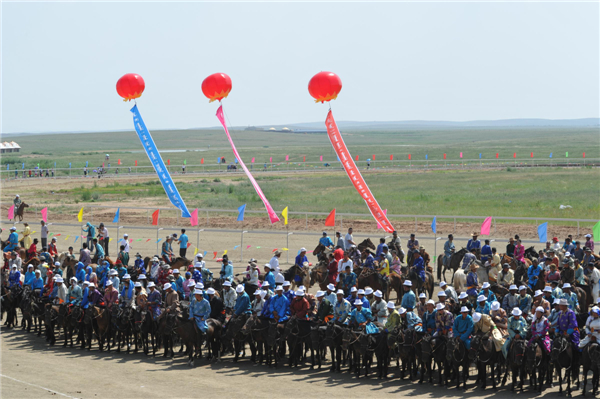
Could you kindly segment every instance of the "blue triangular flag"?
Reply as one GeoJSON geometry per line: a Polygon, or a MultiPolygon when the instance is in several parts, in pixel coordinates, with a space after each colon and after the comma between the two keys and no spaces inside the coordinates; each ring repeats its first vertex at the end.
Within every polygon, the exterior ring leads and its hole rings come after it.
{"type": "Polygon", "coordinates": [[[234,250],[238,248],[239,246],[240,245],[236,245],[233,249],[234,250]]]}
{"type": "Polygon", "coordinates": [[[552,154],[554,153],[550,153],[549,158],[552,158],[552,154]]]}
{"type": "Polygon", "coordinates": [[[76,236],[75,240],[73,241],[76,242],[78,240],[79,236],[76,236]]]}
{"type": "Polygon", "coordinates": [[[537,229],[540,242],[541,243],[546,243],[547,241],[547,232],[548,222],[546,222],[538,226],[538,229],[537,229]]]}
{"type": "Polygon", "coordinates": [[[246,205],[246,203],[238,208],[238,214],[237,221],[242,221],[244,220],[244,216],[246,205]]]}
{"type": "Polygon", "coordinates": [[[205,257],[207,253],[207,251],[204,251],[203,256],[205,257]]]}
{"type": "Polygon", "coordinates": [[[434,216],[431,226],[432,232],[437,233],[436,218],[438,217],[434,216]]]}
{"type": "Polygon", "coordinates": [[[115,216],[113,220],[113,223],[118,223],[120,218],[120,208],[118,208],[116,212],[115,216]]]}

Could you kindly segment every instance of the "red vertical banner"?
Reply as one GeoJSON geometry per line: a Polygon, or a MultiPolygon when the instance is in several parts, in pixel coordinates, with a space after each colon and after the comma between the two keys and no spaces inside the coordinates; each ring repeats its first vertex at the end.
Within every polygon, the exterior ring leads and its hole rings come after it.
{"type": "Polygon", "coordinates": [[[306,156],[303,156],[303,162],[306,162],[306,156]]]}
{"type": "Polygon", "coordinates": [[[445,152],[443,155],[443,159],[445,160],[447,155],[445,152]]]}
{"type": "Polygon", "coordinates": [[[152,215],[152,225],[158,225],[159,214],[159,210],[156,210],[152,215]]]}
{"type": "Polygon", "coordinates": [[[496,157],[498,160],[499,156],[499,153],[496,153],[496,157]]]}
{"type": "Polygon", "coordinates": [[[516,153],[514,153],[513,156],[513,158],[517,159],[516,158],[516,153]]]}
{"type": "Polygon", "coordinates": [[[359,155],[356,155],[355,160],[358,161],[359,161],[359,155]]]}
{"type": "Polygon", "coordinates": [[[375,162],[376,158],[376,156],[374,153],[373,155],[373,159],[375,162]]]}
{"type": "Polygon", "coordinates": [[[137,166],[138,162],[139,161],[135,160],[135,166],[137,166]]]}
{"type": "Polygon", "coordinates": [[[121,161],[122,160],[118,159],[118,165],[121,165],[121,161]]]}
{"type": "Polygon", "coordinates": [[[167,165],[170,165],[170,159],[167,160],[167,165]]]}
{"type": "Polygon", "coordinates": [[[583,158],[585,158],[585,152],[583,152],[583,158]]]}
{"type": "Polygon", "coordinates": [[[411,154],[408,154],[408,160],[411,160],[411,154]]]}
{"type": "Polygon", "coordinates": [[[531,152],[531,158],[533,158],[533,152],[531,152]]]}
{"type": "Polygon", "coordinates": [[[390,155],[390,161],[393,161],[393,155],[390,155]]]}
{"type": "Polygon", "coordinates": [[[201,158],[201,164],[204,164],[204,158],[201,158]]]}
{"type": "MultiPolygon", "coordinates": [[[[394,231],[394,228],[383,211],[368,187],[352,158],[344,142],[333,117],[331,109],[329,111],[326,120],[327,133],[331,143],[345,170],[352,183],[367,205],[373,217],[382,227],[386,232],[390,233],[394,231]]],[[[375,161],[375,156],[372,157],[375,161]]]]}

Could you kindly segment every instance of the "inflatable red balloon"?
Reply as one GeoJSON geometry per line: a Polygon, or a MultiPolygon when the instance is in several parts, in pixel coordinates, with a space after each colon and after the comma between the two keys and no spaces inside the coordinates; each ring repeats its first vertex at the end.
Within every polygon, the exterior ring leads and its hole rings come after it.
{"type": "Polygon", "coordinates": [[[216,100],[220,101],[228,96],[232,88],[232,83],[231,79],[227,74],[223,73],[216,73],[211,75],[204,79],[201,86],[203,94],[212,102],[216,100]]]}
{"type": "Polygon", "coordinates": [[[315,98],[315,102],[323,102],[332,100],[337,98],[338,95],[342,88],[342,82],[338,75],[332,72],[325,72],[320,72],[313,76],[309,82],[308,89],[311,96],[315,98]]]}
{"type": "Polygon", "coordinates": [[[119,95],[123,97],[124,101],[129,101],[133,99],[139,98],[142,94],[145,88],[145,83],[143,79],[139,74],[130,73],[121,77],[116,84],[116,88],[119,95]]]}

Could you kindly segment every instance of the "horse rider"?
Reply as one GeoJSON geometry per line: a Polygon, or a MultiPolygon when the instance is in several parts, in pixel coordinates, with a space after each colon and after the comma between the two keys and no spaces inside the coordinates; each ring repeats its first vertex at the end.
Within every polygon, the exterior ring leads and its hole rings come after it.
{"type": "Polygon", "coordinates": [[[357,292],[357,298],[362,301],[364,309],[365,308],[369,308],[370,310],[370,304],[368,300],[365,296],[365,290],[363,289],[358,289],[357,292]]]}
{"type": "Polygon", "coordinates": [[[492,249],[490,245],[490,240],[486,238],[485,242],[485,246],[484,244],[482,248],[481,246],[481,260],[484,264],[489,260],[490,260],[493,254],[492,249]]]}
{"type": "Polygon", "coordinates": [[[14,207],[15,213],[18,210],[22,203],[22,201],[19,194],[16,194],[15,198],[13,200],[14,207]]]}
{"type": "Polygon", "coordinates": [[[451,286],[449,286],[445,281],[441,281],[443,282],[440,282],[440,287],[445,293],[448,299],[449,299],[455,302],[455,303],[458,302],[458,296],[455,289],[451,286]]]}
{"type": "Polygon", "coordinates": [[[507,288],[514,284],[514,272],[510,269],[510,265],[508,263],[504,263],[502,266],[502,270],[498,275],[498,282],[497,280],[498,285],[503,286],[501,287],[507,288]]]}
{"type": "Polygon", "coordinates": [[[278,325],[282,327],[284,322],[288,320],[290,313],[290,302],[283,294],[283,287],[279,286],[275,288],[276,295],[270,300],[270,309],[271,317],[278,325]]]}
{"type": "Polygon", "coordinates": [[[372,315],[371,310],[367,308],[363,308],[363,303],[358,299],[354,302],[355,309],[351,311],[349,325],[351,326],[360,327],[364,328],[365,334],[374,334],[379,333],[379,329],[376,325],[372,323],[372,315]]]}
{"type": "Polygon", "coordinates": [[[238,318],[239,317],[246,317],[251,315],[251,302],[249,297],[247,293],[245,292],[243,284],[238,284],[236,288],[236,293],[237,295],[232,317],[238,318]]]}
{"type": "Polygon", "coordinates": [[[371,306],[371,310],[374,316],[374,321],[386,325],[388,316],[388,311],[386,302],[382,300],[383,296],[382,292],[380,290],[376,290],[373,294],[375,298],[371,306]]]}
{"type": "Polygon", "coordinates": [[[355,273],[351,270],[351,266],[350,265],[346,265],[345,267],[345,271],[340,278],[345,293],[351,293],[352,288],[356,288],[357,281],[357,277],[355,273]]]}
{"type": "Polygon", "coordinates": [[[8,239],[8,244],[4,249],[5,252],[15,251],[19,246],[18,234],[16,231],[16,227],[12,226],[11,228],[10,226],[10,233],[8,239]]]}
{"type": "Polygon", "coordinates": [[[415,293],[411,290],[412,282],[406,279],[403,285],[404,289],[404,293],[402,297],[401,306],[402,307],[412,312],[416,305],[416,298],[415,293]]]}
{"type": "Polygon", "coordinates": [[[420,252],[415,252],[413,255],[413,267],[417,276],[421,279],[422,283],[424,283],[426,279],[425,264],[420,252]]]}
{"type": "Polygon", "coordinates": [[[600,295],[600,271],[595,268],[595,262],[590,262],[587,264],[588,274],[588,285],[590,286],[593,299],[593,303],[597,302],[600,295]]]}
{"type": "Polygon", "coordinates": [[[416,310],[419,317],[423,317],[423,314],[426,312],[427,308],[426,303],[426,299],[427,297],[425,293],[421,293],[418,297],[418,301],[416,306],[416,310]]]}
{"type": "Polygon", "coordinates": [[[600,343],[600,307],[595,306],[591,309],[589,317],[586,319],[585,328],[586,335],[584,339],[580,341],[579,346],[580,349],[584,348],[588,343],[593,342],[600,343]]]}
{"type": "Polygon", "coordinates": [[[162,299],[160,294],[156,287],[154,282],[149,282],[147,288],[148,286],[149,291],[148,293],[146,306],[150,309],[153,318],[155,321],[160,314],[161,310],[160,306],[162,302],[162,299]]]}
{"type": "Polygon", "coordinates": [[[558,316],[558,320],[556,330],[556,334],[561,334],[569,338],[574,347],[573,356],[575,356],[579,353],[578,348],[580,340],[580,333],[579,331],[575,312],[569,308],[569,304],[567,299],[561,298],[559,305],[560,311],[558,316]]]}
{"type": "MultiPolygon", "coordinates": [[[[120,302],[123,307],[132,306],[134,299],[134,294],[137,294],[137,292],[134,293],[134,284],[131,280],[131,276],[128,274],[123,275],[123,282],[120,294],[120,302]]],[[[140,285],[141,288],[141,282],[140,285]]]]}
{"type": "MultiPolygon", "coordinates": [[[[295,295],[294,291],[290,289],[291,285],[292,284],[288,281],[284,281],[282,285],[283,289],[283,296],[285,296],[291,304],[291,302],[295,295]]],[[[268,290],[268,285],[266,287],[268,290]]],[[[264,284],[263,287],[265,287],[264,284]]]]}
{"type": "Polygon", "coordinates": [[[504,309],[502,309],[498,301],[494,301],[491,305],[490,317],[501,334],[504,337],[508,335],[507,327],[508,325],[508,318],[504,309]]]}
{"type": "Polygon", "coordinates": [[[263,308],[265,303],[264,296],[265,295],[260,295],[264,292],[258,288],[254,293],[254,299],[252,302],[252,306],[251,310],[253,315],[260,316],[262,313],[263,308]]]}
{"type": "Polygon", "coordinates": [[[27,267],[27,271],[25,274],[25,275],[23,283],[23,287],[27,286],[27,285],[31,287],[32,285],[32,283],[35,278],[35,274],[33,270],[33,265],[31,264],[30,263],[27,267]]]}
{"type": "Polygon", "coordinates": [[[99,261],[104,259],[105,255],[104,249],[100,243],[99,243],[97,238],[93,238],[93,245],[95,250],[95,254],[92,260],[92,263],[98,263],[99,261]]]}
{"type": "Polygon", "coordinates": [[[487,264],[489,264],[488,271],[488,278],[491,283],[498,283],[498,276],[502,271],[501,260],[499,256],[495,247],[492,247],[492,255],[487,264]]]}
{"type": "Polygon", "coordinates": [[[316,322],[320,325],[326,324],[333,318],[334,308],[333,304],[325,296],[325,291],[318,291],[315,296],[317,301],[317,312],[313,319],[316,322]]]}
{"type": "Polygon", "coordinates": [[[91,306],[102,306],[104,302],[104,299],[102,294],[97,289],[94,283],[90,283],[88,287],[89,293],[88,292],[89,304],[91,306]]]}
{"type": "Polygon", "coordinates": [[[231,261],[229,260],[227,255],[224,255],[223,258],[220,272],[220,276],[221,280],[233,281],[233,265],[231,261]]]}
{"type": "Polygon", "coordinates": [[[491,303],[487,302],[487,298],[483,295],[479,295],[477,298],[477,302],[478,304],[475,310],[475,312],[485,315],[489,315],[491,310],[490,304],[491,303]]]}
{"type": "Polygon", "coordinates": [[[344,292],[342,289],[338,289],[336,293],[336,303],[334,307],[334,314],[333,321],[340,324],[344,324],[349,316],[352,309],[352,305],[344,297],[344,292]]]}
{"type": "Polygon", "coordinates": [[[305,294],[303,290],[297,290],[294,300],[291,302],[289,307],[291,316],[296,318],[300,321],[308,321],[308,316],[310,305],[308,301],[305,297],[305,294]]]}
{"type": "Polygon", "coordinates": [[[580,307],[578,301],[577,294],[574,292],[572,292],[572,288],[570,284],[569,283],[565,283],[562,288],[563,292],[562,296],[560,298],[566,300],[568,305],[569,309],[574,311],[576,314],[580,311],[580,307]]]}
{"type": "Polygon", "coordinates": [[[107,309],[111,309],[112,305],[114,304],[118,304],[118,293],[117,289],[113,286],[113,284],[111,280],[107,280],[106,283],[106,287],[104,293],[104,298],[105,304],[107,309]]]}
{"type": "Polygon", "coordinates": [[[171,243],[173,239],[173,235],[167,235],[161,247],[161,257],[165,263],[171,263],[174,255],[172,251],[172,247],[171,243]]]}
{"type": "Polygon", "coordinates": [[[398,312],[402,320],[402,324],[406,326],[406,329],[410,329],[419,332],[423,332],[423,326],[421,318],[413,312],[406,309],[401,306],[398,312]]]}
{"type": "Polygon", "coordinates": [[[397,231],[394,230],[392,234],[392,238],[388,246],[391,246],[392,250],[395,250],[399,257],[403,260],[404,256],[404,251],[402,250],[400,237],[398,235],[397,231]]]}
{"type": "Polygon", "coordinates": [[[387,247],[387,245],[385,242],[385,238],[380,238],[380,242],[376,248],[375,257],[379,258],[383,251],[383,247],[387,247]]]}
{"type": "Polygon", "coordinates": [[[536,308],[533,318],[531,326],[531,333],[532,337],[529,341],[528,345],[531,345],[534,340],[540,338],[542,345],[542,349],[548,354],[551,350],[551,341],[550,337],[548,333],[550,329],[550,324],[548,320],[545,315],[545,310],[541,306],[536,308]]]}
{"type": "Polygon", "coordinates": [[[21,282],[20,281],[21,274],[17,268],[17,264],[13,264],[9,273],[9,288],[11,288],[14,286],[20,286],[21,282]]]}
{"type": "MultiPolygon", "coordinates": [[[[206,290],[206,292],[211,309],[210,318],[217,320],[222,323],[225,323],[226,315],[225,308],[222,301],[220,297],[217,296],[214,288],[211,287],[206,290]]],[[[256,291],[260,293],[260,290],[256,291]]]]}
{"type": "Polygon", "coordinates": [[[459,316],[461,312],[462,307],[468,307],[470,313],[473,307],[472,303],[469,301],[469,297],[467,293],[462,291],[458,298],[459,300],[454,309],[453,312],[455,316],[459,316]]]}
{"type": "Polygon", "coordinates": [[[477,249],[473,249],[466,253],[465,254],[462,261],[462,269],[466,271],[472,263],[476,261],[477,259],[475,254],[476,250],[477,249]]]}
{"type": "Polygon", "coordinates": [[[323,231],[322,237],[319,240],[319,244],[323,245],[326,249],[332,250],[334,246],[334,244],[328,235],[327,232],[323,231]]]}
{"type": "Polygon", "coordinates": [[[209,302],[204,296],[204,292],[200,289],[195,289],[194,294],[195,300],[190,303],[189,312],[189,320],[193,320],[196,331],[200,330],[199,331],[204,334],[208,328],[206,321],[209,317],[211,312],[211,307],[209,302]]]}
{"type": "Polygon", "coordinates": [[[519,287],[518,307],[522,312],[522,316],[529,322],[532,318],[531,311],[533,300],[527,292],[527,287],[523,285],[519,287]]]}
{"type": "MultiPolygon", "coordinates": [[[[179,313],[179,296],[175,290],[173,285],[170,283],[166,283],[162,289],[166,292],[165,299],[165,314],[173,314],[177,316],[179,313]]],[[[162,318],[162,313],[161,316],[162,318]]]]}
{"type": "Polygon", "coordinates": [[[486,337],[491,338],[495,348],[496,352],[500,352],[505,342],[505,340],[500,332],[497,328],[492,319],[489,315],[483,314],[475,312],[472,317],[474,325],[473,330],[473,334],[477,334],[479,332],[483,333],[486,337]]]}
{"type": "Polygon", "coordinates": [[[426,303],[426,310],[422,317],[424,331],[429,334],[433,334],[436,329],[436,321],[435,319],[437,311],[436,310],[436,306],[434,301],[430,299],[426,303]]]}
{"type": "Polygon", "coordinates": [[[513,259],[514,259],[517,265],[517,267],[521,265],[525,265],[525,257],[524,259],[525,252],[525,248],[522,244],[520,238],[516,240],[516,242],[513,259]]]}
{"type": "Polygon", "coordinates": [[[407,263],[412,265],[412,261],[414,253],[419,252],[419,242],[416,238],[414,233],[410,234],[410,238],[407,243],[408,252],[407,257],[407,263]]]}
{"type": "Polygon", "coordinates": [[[230,281],[225,281],[223,284],[223,300],[226,311],[230,315],[236,303],[237,297],[236,291],[232,289],[232,285],[230,281]]]}
{"type": "Polygon", "coordinates": [[[512,311],[512,316],[508,320],[507,328],[509,337],[505,342],[502,348],[502,351],[505,358],[507,358],[510,349],[511,343],[514,339],[524,340],[527,334],[528,330],[528,325],[526,321],[522,316],[522,311],[516,306],[512,311]]]}
{"type": "Polygon", "coordinates": [[[185,281],[184,277],[180,275],[180,270],[177,268],[173,270],[174,282],[174,288],[176,292],[178,295],[179,299],[183,299],[184,296],[183,285],[185,281]]]}
{"type": "Polygon", "coordinates": [[[401,325],[402,319],[399,313],[395,308],[394,302],[390,301],[387,304],[388,316],[385,325],[384,325],[386,333],[395,329],[401,325]]]}
{"type": "Polygon", "coordinates": [[[477,272],[478,265],[474,262],[470,264],[470,271],[466,279],[467,289],[467,293],[473,300],[477,295],[479,286],[478,285],[478,277],[477,272]]]}
{"type": "Polygon", "coordinates": [[[496,301],[496,295],[492,292],[490,288],[491,286],[489,282],[484,282],[482,288],[482,289],[479,293],[479,295],[484,295],[486,298],[487,302],[491,304],[492,302],[496,301]]]}
{"type": "Polygon", "coordinates": [[[473,331],[474,325],[472,317],[469,314],[470,310],[465,306],[463,306],[460,311],[461,314],[454,319],[453,330],[454,337],[457,337],[464,343],[467,350],[470,349],[471,335],[473,331]]]}
{"type": "Polygon", "coordinates": [[[481,250],[481,241],[477,239],[479,234],[475,231],[472,235],[472,238],[468,240],[467,247],[466,247],[469,252],[473,252],[473,250],[478,251],[476,250],[481,250]]]}
{"type": "Polygon", "coordinates": [[[455,245],[453,242],[453,236],[454,235],[450,234],[448,236],[448,240],[445,242],[444,247],[444,251],[443,266],[448,267],[450,263],[450,260],[455,251],[455,245]]]}
{"type": "Polygon", "coordinates": [[[335,290],[335,286],[333,283],[329,283],[326,288],[325,295],[324,297],[329,300],[329,302],[333,305],[331,306],[335,306],[337,302],[337,298],[335,290]]]}
{"type": "Polygon", "coordinates": [[[77,278],[75,277],[71,277],[70,282],[71,280],[71,284],[68,290],[68,294],[66,303],[70,305],[78,306],[81,304],[82,298],[82,291],[81,287],[77,284],[77,278]]]}
{"type": "Polygon", "coordinates": [[[434,332],[434,336],[446,336],[450,338],[454,337],[453,336],[454,316],[449,310],[447,310],[445,305],[439,302],[436,306],[436,312],[435,319],[436,331],[434,332]]]}

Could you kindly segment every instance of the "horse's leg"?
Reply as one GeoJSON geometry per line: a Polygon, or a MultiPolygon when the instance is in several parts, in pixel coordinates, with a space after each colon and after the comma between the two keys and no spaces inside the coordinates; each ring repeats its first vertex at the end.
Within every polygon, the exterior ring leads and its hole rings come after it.
{"type": "Polygon", "coordinates": [[[589,369],[584,365],[583,370],[583,383],[582,396],[584,396],[585,398],[586,393],[587,381],[589,369]]]}

